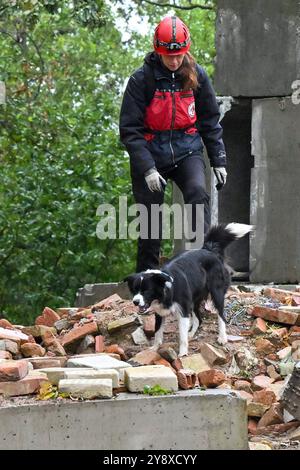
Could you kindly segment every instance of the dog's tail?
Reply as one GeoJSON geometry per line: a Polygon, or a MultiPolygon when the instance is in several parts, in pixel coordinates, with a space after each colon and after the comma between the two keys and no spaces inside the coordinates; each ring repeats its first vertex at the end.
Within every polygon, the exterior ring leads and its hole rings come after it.
{"type": "Polygon", "coordinates": [[[227,225],[221,225],[213,226],[206,235],[205,238],[203,248],[213,252],[223,257],[226,247],[232,242],[244,236],[250,232],[254,230],[254,226],[245,224],[231,223],[227,225]]]}

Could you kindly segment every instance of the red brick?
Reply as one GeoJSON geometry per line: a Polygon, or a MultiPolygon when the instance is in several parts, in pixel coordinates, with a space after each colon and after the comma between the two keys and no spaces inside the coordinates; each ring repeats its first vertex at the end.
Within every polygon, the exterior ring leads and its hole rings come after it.
{"type": "Polygon", "coordinates": [[[97,333],[98,329],[97,323],[93,321],[85,324],[76,328],[74,328],[69,332],[64,335],[61,341],[62,346],[64,347],[75,342],[82,338],[88,334],[93,334],[97,333]]]}
{"type": "Polygon", "coordinates": [[[177,375],[179,387],[184,390],[191,389],[195,387],[197,377],[195,372],[193,370],[187,369],[182,369],[178,371],[177,370],[177,375]]]}
{"type": "Polygon", "coordinates": [[[199,373],[198,376],[199,384],[203,386],[205,386],[209,388],[214,388],[220,385],[225,381],[226,377],[223,371],[216,369],[209,369],[211,370],[204,371],[199,373]]]}
{"type": "Polygon", "coordinates": [[[249,393],[251,393],[251,383],[245,380],[236,380],[234,384],[234,389],[237,390],[241,390],[245,391],[249,393]]]}
{"type": "Polygon", "coordinates": [[[25,344],[21,345],[21,352],[23,356],[27,357],[44,356],[46,352],[46,351],[43,347],[38,344],[30,343],[23,343],[25,344]]]}
{"type": "Polygon", "coordinates": [[[290,335],[292,333],[300,333],[300,326],[292,326],[289,331],[290,335]]]}
{"type": "Polygon", "coordinates": [[[99,310],[104,310],[109,309],[116,306],[115,305],[116,303],[118,304],[123,301],[122,300],[121,298],[118,294],[114,294],[110,296],[93,305],[91,309],[92,312],[99,310]]]}
{"type": "Polygon", "coordinates": [[[96,353],[100,353],[104,352],[105,347],[104,340],[105,339],[104,336],[100,335],[96,335],[98,336],[95,336],[95,351],[96,353]]]}
{"type": "Polygon", "coordinates": [[[257,353],[260,354],[266,355],[274,352],[276,348],[275,347],[269,340],[262,338],[260,338],[255,341],[255,345],[257,353]]]}
{"type": "Polygon", "coordinates": [[[248,431],[250,434],[255,435],[256,433],[258,422],[253,418],[249,418],[248,423],[248,431]]]}
{"type": "Polygon", "coordinates": [[[280,310],[269,308],[267,307],[257,306],[253,308],[252,314],[253,316],[258,317],[274,322],[287,324],[294,325],[296,322],[298,318],[298,314],[297,313],[280,310]]]}
{"type": "Polygon", "coordinates": [[[42,336],[43,341],[43,345],[47,348],[48,352],[52,353],[56,356],[65,356],[66,352],[63,347],[60,343],[56,336],[55,337],[51,331],[46,331],[42,336]]]}
{"type": "Polygon", "coordinates": [[[287,290],[280,289],[276,288],[265,288],[263,291],[263,295],[264,295],[280,302],[284,304],[285,302],[286,304],[286,300],[290,299],[292,295],[294,292],[287,290]]]}
{"type": "Polygon", "coordinates": [[[300,421],[295,421],[293,422],[271,425],[264,427],[262,426],[257,428],[255,433],[256,435],[265,434],[278,433],[276,434],[284,433],[291,429],[296,428],[300,425],[300,421]]]}
{"type": "Polygon", "coordinates": [[[175,374],[176,372],[171,365],[166,359],[162,358],[156,361],[154,361],[153,365],[162,365],[166,367],[169,367],[175,374]]]}
{"type": "Polygon", "coordinates": [[[55,322],[61,319],[60,318],[60,317],[55,311],[48,307],[45,307],[43,311],[42,315],[38,316],[35,321],[35,325],[45,325],[51,327],[53,327],[55,322]]]}
{"type": "Polygon", "coordinates": [[[274,382],[274,379],[264,375],[259,375],[255,377],[254,377],[251,384],[251,387],[253,391],[261,390],[268,387],[268,386],[274,382]]]}
{"type": "Polygon", "coordinates": [[[0,382],[14,381],[18,381],[24,377],[28,374],[28,364],[26,361],[22,360],[17,360],[19,361],[9,361],[0,364],[0,382]]]}
{"type": "Polygon", "coordinates": [[[0,319],[0,327],[3,328],[10,329],[14,329],[14,327],[8,320],[4,319],[0,319]]]}
{"type": "Polygon", "coordinates": [[[293,295],[292,298],[292,306],[300,306],[300,295],[293,295]]]}
{"type": "Polygon", "coordinates": [[[183,369],[183,365],[181,360],[179,359],[181,358],[178,358],[171,363],[171,364],[173,368],[177,371],[181,369],[183,369]]]}
{"type": "Polygon", "coordinates": [[[0,350],[0,359],[4,359],[8,360],[12,359],[12,354],[8,351],[6,351],[0,350]]]}
{"type": "Polygon", "coordinates": [[[246,392],[248,391],[241,390],[237,390],[238,395],[243,398],[247,400],[247,404],[248,403],[252,402],[253,398],[253,397],[252,393],[246,392]]]}
{"type": "Polygon", "coordinates": [[[282,406],[278,403],[274,403],[270,408],[263,416],[258,423],[258,428],[263,427],[264,427],[276,424],[281,424],[283,421],[282,406]]]}
{"type": "Polygon", "coordinates": [[[18,330],[12,330],[0,327],[0,340],[3,339],[7,339],[15,342],[19,345],[21,344],[21,340],[25,340],[28,341],[28,336],[18,330]]]}
{"type": "Polygon", "coordinates": [[[0,394],[4,394],[6,396],[16,396],[32,394],[38,392],[40,387],[42,383],[48,380],[43,376],[28,376],[16,382],[0,382],[0,394]]]}
{"type": "Polygon", "coordinates": [[[155,333],[155,316],[156,315],[152,314],[151,315],[143,317],[143,329],[145,333],[145,335],[149,338],[153,337],[155,333]]]}
{"type": "Polygon", "coordinates": [[[263,334],[265,334],[267,331],[267,325],[265,321],[261,318],[256,318],[254,321],[250,330],[254,335],[263,334]]]}
{"type": "Polygon", "coordinates": [[[149,349],[142,351],[137,354],[133,357],[132,356],[131,361],[135,362],[142,365],[153,365],[155,361],[157,361],[161,359],[161,357],[157,352],[150,349],[149,349]]]}
{"type": "Polygon", "coordinates": [[[254,392],[253,397],[253,401],[259,403],[261,403],[267,405],[271,405],[276,402],[276,397],[274,391],[264,389],[259,391],[254,392]]]}
{"type": "Polygon", "coordinates": [[[112,345],[106,346],[103,351],[109,354],[118,354],[123,361],[126,361],[127,359],[126,355],[125,354],[123,347],[122,349],[118,344],[114,344],[112,345]]]}

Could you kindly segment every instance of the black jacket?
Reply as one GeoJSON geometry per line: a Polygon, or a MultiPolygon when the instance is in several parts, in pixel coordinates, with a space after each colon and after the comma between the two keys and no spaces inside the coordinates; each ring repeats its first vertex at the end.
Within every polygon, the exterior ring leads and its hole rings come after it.
{"type": "Polygon", "coordinates": [[[146,84],[145,75],[149,76],[145,71],[145,65],[136,70],[129,79],[124,95],[120,115],[120,137],[130,156],[131,169],[133,173],[141,175],[154,166],[163,172],[170,170],[182,160],[192,154],[203,153],[203,142],[206,147],[211,166],[216,167],[226,166],[226,154],[222,136],[223,131],[219,122],[220,114],[214,90],[206,73],[202,67],[197,64],[198,81],[200,85],[196,91],[183,92],[179,72],[173,73],[162,64],[157,54],[151,53],[145,57],[145,63],[152,68],[155,85],[152,102],[147,104],[147,94],[146,87],[152,84],[146,84]],[[190,124],[187,119],[191,119],[190,124]]]}

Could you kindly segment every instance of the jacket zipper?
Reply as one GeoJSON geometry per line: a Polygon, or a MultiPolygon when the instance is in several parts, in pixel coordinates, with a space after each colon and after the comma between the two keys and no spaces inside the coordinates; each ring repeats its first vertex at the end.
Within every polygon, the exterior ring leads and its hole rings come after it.
{"type": "Polygon", "coordinates": [[[172,81],[173,79],[172,86],[171,94],[172,98],[172,117],[170,133],[170,138],[169,143],[172,155],[173,163],[176,167],[175,163],[175,159],[174,150],[172,144],[172,137],[173,129],[175,118],[175,95],[173,87],[174,89],[175,81],[174,83],[175,75],[173,71],[172,76],[172,81]]]}

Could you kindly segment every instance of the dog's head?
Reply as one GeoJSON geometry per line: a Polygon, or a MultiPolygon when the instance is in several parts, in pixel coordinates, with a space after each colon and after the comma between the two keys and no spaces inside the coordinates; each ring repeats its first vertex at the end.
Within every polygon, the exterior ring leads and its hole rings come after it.
{"type": "Polygon", "coordinates": [[[133,303],[139,307],[140,313],[146,313],[154,302],[166,307],[170,306],[173,293],[173,278],[168,274],[159,270],[148,270],[143,272],[129,275],[123,280],[128,283],[129,291],[133,294],[133,303]]]}

